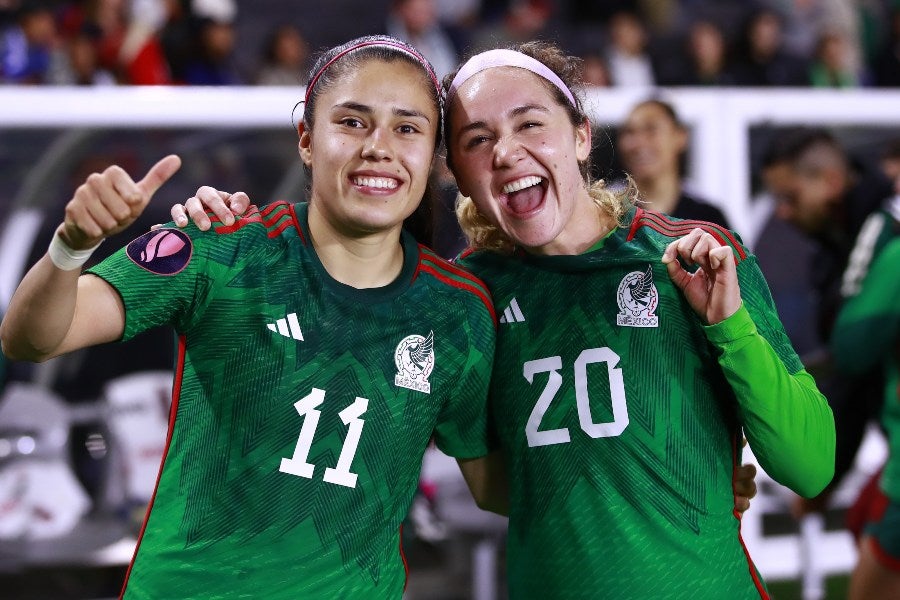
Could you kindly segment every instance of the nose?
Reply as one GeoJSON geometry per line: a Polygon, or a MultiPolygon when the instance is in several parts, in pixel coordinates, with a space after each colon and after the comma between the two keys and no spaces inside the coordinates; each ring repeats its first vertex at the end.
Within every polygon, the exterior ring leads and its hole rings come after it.
{"type": "Polygon", "coordinates": [[[500,168],[513,165],[522,157],[522,146],[511,136],[503,136],[497,140],[493,148],[494,158],[493,162],[495,168],[500,168]]]}
{"type": "Polygon", "coordinates": [[[392,156],[392,149],[389,141],[387,132],[380,128],[375,128],[365,140],[362,152],[362,158],[369,160],[382,161],[388,159],[392,156]]]}

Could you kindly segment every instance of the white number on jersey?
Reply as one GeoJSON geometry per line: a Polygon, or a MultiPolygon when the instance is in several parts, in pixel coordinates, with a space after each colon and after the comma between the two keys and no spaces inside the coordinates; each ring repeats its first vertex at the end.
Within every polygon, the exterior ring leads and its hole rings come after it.
{"type": "MultiPolygon", "coordinates": [[[[282,458],[279,471],[297,476],[312,479],[315,466],[307,461],[321,413],[317,408],[324,401],[325,391],[314,387],[312,392],[293,405],[304,420],[292,458],[282,458]]],[[[339,413],[342,422],[349,427],[335,468],[327,467],[323,478],[325,482],[356,488],[357,474],[349,471],[357,449],[365,421],[359,418],[368,409],[368,399],[357,397],[353,403],[339,413]]]]}
{"type": "MultiPolygon", "coordinates": [[[[628,425],[629,421],[623,377],[620,368],[615,368],[621,358],[608,347],[583,350],[575,361],[574,366],[576,404],[581,429],[592,438],[619,436],[628,425]],[[607,363],[613,421],[594,423],[590,410],[587,375],[587,365],[596,363],[607,363]]],[[[562,360],[559,355],[526,362],[523,366],[523,375],[530,385],[536,373],[548,373],[547,383],[536,403],[526,424],[525,431],[529,447],[566,443],[570,442],[570,433],[568,427],[549,430],[540,430],[540,423],[562,385],[562,378],[559,372],[562,368],[562,360]]]]}

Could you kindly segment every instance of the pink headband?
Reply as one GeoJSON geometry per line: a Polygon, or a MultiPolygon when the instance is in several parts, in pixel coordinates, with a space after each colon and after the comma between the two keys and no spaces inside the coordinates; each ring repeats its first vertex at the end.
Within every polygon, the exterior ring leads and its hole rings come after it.
{"type": "Polygon", "coordinates": [[[431,66],[424,57],[416,53],[403,45],[384,39],[374,39],[360,42],[349,47],[338,53],[319,69],[311,79],[307,85],[304,103],[308,104],[309,96],[311,92],[321,75],[334,63],[342,57],[350,52],[364,47],[373,46],[382,46],[396,49],[410,56],[423,65],[428,73],[438,93],[438,98],[441,98],[441,86],[431,66]]]}
{"type": "Polygon", "coordinates": [[[451,83],[448,94],[448,100],[455,95],[459,87],[475,74],[490,68],[509,66],[522,68],[538,75],[551,83],[561,91],[573,106],[577,107],[573,94],[560,78],[550,69],[538,60],[517,51],[506,49],[495,49],[478,54],[469,59],[459,70],[451,83]]]}

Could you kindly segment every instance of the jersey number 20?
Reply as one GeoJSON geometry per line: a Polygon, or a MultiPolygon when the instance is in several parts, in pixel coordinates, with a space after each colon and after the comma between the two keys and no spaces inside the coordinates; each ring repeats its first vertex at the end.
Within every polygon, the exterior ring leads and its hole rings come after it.
{"type": "MultiPolygon", "coordinates": [[[[325,391],[314,387],[312,392],[295,403],[294,407],[300,415],[305,417],[292,458],[282,458],[279,471],[293,475],[310,479],[313,477],[315,466],[307,461],[321,412],[315,408],[324,402],[325,391]]],[[[365,422],[359,418],[368,409],[368,399],[357,397],[354,402],[339,413],[341,419],[348,429],[336,466],[325,468],[323,481],[352,488],[356,488],[357,474],[349,471],[360,440],[362,430],[365,422]]]]}
{"type": "MultiPolygon", "coordinates": [[[[629,423],[624,384],[621,369],[615,367],[621,358],[608,347],[583,350],[575,361],[574,366],[576,403],[581,429],[592,438],[620,436],[629,423]],[[613,421],[607,422],[595,423],[590,411],[587,376],[587,365],[595,363],[606,363],[608,374],[613,421]]],[[[523,374],[528,383],[532,385],[535,374],[548,372],[547,383],[536,403],[526,424],[525,431],[529,447],[566,443],[570,442],[570,433],[568,427],[549,430],[540,430],[539,426],[546,412],[562,385],[562,377],[559,372],[562,368],[562,360],[559,355],[525,362],[523,366],[523,374]]]]}

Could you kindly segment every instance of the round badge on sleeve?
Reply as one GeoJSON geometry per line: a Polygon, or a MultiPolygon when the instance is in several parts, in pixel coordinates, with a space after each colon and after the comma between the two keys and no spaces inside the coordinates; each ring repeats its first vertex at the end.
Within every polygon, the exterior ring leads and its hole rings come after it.
{"type": "Polygon", "coordinates": [[[164,228],[148,232],[129,243],[126,249],[127,256],[136,264],[147,271],[161,275],[174,275],[183,270],[189,264],[192,254],[192,242],[189,236],[177,229],[164,228]]]}

